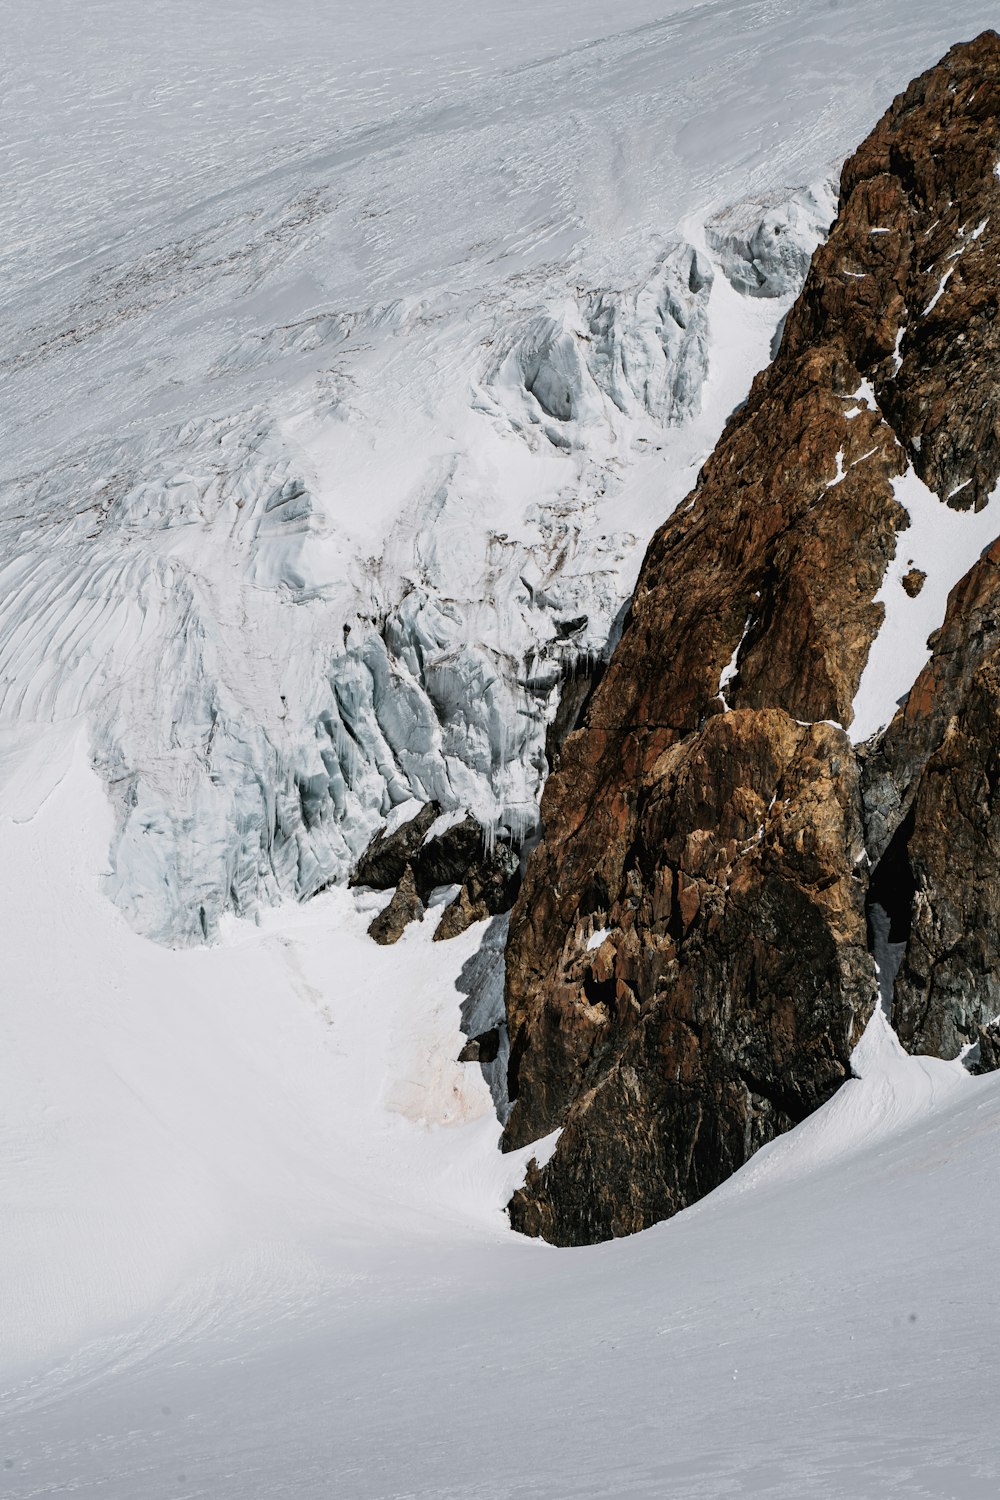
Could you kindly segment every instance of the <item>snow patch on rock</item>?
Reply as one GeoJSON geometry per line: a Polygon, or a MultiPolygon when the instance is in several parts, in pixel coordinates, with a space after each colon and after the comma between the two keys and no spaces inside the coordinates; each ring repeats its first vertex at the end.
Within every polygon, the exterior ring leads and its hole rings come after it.
{"type": "Polygon", "coordinates": [[[997,494],[980,512],[955,510],[942,502],[911,469],[891,481],[896,497],[909,514],[910,525],[897,536],[896,549],[874,601],[885,607],[884,619],[868,657],[854,701],[850,737],[859,744],[887,726],[931,654],[927,639],[943,622],[949,593],[997,535],[997,494]],[[915,568],[927,575],[918,593],[910,595],[902,584],[906,573],[915,568]]]}

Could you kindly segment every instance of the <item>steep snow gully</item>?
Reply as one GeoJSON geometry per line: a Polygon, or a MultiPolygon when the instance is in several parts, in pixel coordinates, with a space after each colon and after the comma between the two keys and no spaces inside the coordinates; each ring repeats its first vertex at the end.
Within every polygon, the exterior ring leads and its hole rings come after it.
{"type": "MultiPolygon", "coordinates": [[[[838,165],[909,77],[995,18],[991,4],[633,0],[614,14],[596,0],[488,8],[381,0],[349,19],[320,4],[102,5],[44,1],[11,21],[0,102],[9,150],[0,172],[10,245],[1,304],[4,440],[0,457],[0,852],[6,978],[0,1017],[0,1480],[11,1497],[516,1496],[994,1496],[1000,1472],[992,1431],[997,1310],[986,1269],[999,1233],[997,1079],[903,1053],[878,1013],[854,1056],[856,1079],[704,1202],[638,1239],[563,1254],[511,1235],[502,1208],[538,1146],[502,1157],[494,1102],[480,1071],[455,1060],[496,997],[503,918],[434,945],[438,903],[389,950],[364,935],[384,896],[344,888],[356,856],[390,816],[432,798],[520,841],[535,834],[548,733],[564,682],[603,660],[653,530],[682,498],[770,350],[834,209],[838,165]]],[[[866,675],[859,710],[877,728],[908,684],[888,633],[885,670],[866,675]]],[[[919,492],[904,493],[921,545],[919,492]]],[[[918,609],[945,608],[936,584],[918,609]]]]}

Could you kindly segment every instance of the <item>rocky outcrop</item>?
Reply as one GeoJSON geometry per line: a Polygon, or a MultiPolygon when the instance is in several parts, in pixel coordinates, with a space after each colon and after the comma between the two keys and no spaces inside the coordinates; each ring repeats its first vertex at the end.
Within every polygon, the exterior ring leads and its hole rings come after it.
{"type": "Polygon", "coordinates": [[[390,945],[398,941],[406,927],[411,921],[423,919],[425,908],[418,891],[412,867],[407,864],[388,904],[374,919],[370,925],[368,931],[373,940],[381,945],[390,945]]]}
{"type": "Polygon", "coordinates": [[[500,1047],[500,1032],[498,1027],[492,1027],[487,1031],[469,1039],[458,1054],[458,1062],[469,1062],[492,1063],[498,1058],[500,1047]]]}
{"type": "Polygon", "coordinates": [[[509,911],[517,891],[520,877],[520,860],[518,851],[508,842],[497,842],[492,851],[484,850],[481,837],[477,854],[468,863],[459,893],[447,907],[434,934],[434,940],[444,940],[457,936],[474,923],[509,911]]]}
{"type": "Polygon", "coordinates": [[[369,935],[382,945],[396,942],[410,921],[422,920],[428,898],[435,889],[455,885],[461,887],[445,909],[434,935],[436,940],[457,936],[473,923],[509,910],[518,887],[520,858],[509,839],[493,837],[472,817],[442,817],[440,806],[432,801],[394,830],[377,834],[355,868],[349,884],[383,890],[395,888],[392,899],[370,924],[369,935]]]}
{"type": "MultiPolygon", "coordinates": [[[[660,755],[645,777],[630,845],[623,861],[623,892],[608,911],[584,912],[564,942],[561,989],[542,1017],[554,1029],[532,1038],[534,1068],[549,1058],[542,1093],[527,1096],[546,1120],[557,1117],[565,1123],[555,1162],[511,1203],[512,1224],[560,1244],[624,1234],[647,1226],[709,1190],[766,1140],[808,1114],[840,1085],[873,992],[873,971],[865,940],[864,887],[856,873],[863,846],[857,766],[844,732],[830,724],[800,725],[782,710],[739,710],[710,719],[703,733],[680,740],[660,755]],[[567,1053],[581,1059],[582,1087],[569,1094],[575,1079],[560,1067],[567,1053]]],[[[523,1032],[515,1034],[509,1086],[522,1108],[523,1032]]]]}
{"type": "Polygon", "coordinates": [[[441,814],[441,805],[432,801],[422,806],[414,816],[391,831],[379,830],[361,856],[349,881],[350,886],[386,890],[398,885],[410,863],[420,855],[425,838],[441,814]]]}
{"type": "MultiPolygon", "coordinates": [[[[982,507],[1000,473],[999,287],[1000,275],[1000,38],[988,32],[912,83],[843,170],[838,217],[787,320],[778,355],[731,419],[694,492],[651,541],[621,639],[543,795],[544,840],[533,853],[509,929],[506,1006],[511,1046],[506,1147],[520,1147],[562,1126],[556,1151],[510,1203],[514,1227],[566,1244],[634,1231],[685,1206],[729,1175],[758,1147],[822,1102],[849,1074],[849,1056],[876,1000],[876,970],[866,942],[867,845],[873,865],[908,837],[915,916],[897,986],[905,1040],[951,1047],[950,1032],[930,1030],[927,996],[943,986],[966,993],[972,973],[995,972],[990,936],[963,954],[957,927],[983,921],[991,891],[971,873],[974,858],[988,855],[996,874],[991,771],[997,707],[983,621],[971,622],[986,582],[965,579],[935,654],[899,721],[861,764],[847,737],[860,678],[885,611],[876,597],[909,517],[893,484],[911,467],[944,504],[982,507]],[[973,821],[957,905],[943,899],[945,830],[959,818],[973,821]]],[[[985,1023],[989,997],[952,1029],[985,1023]]]]}
{"type": "MultiPolygon", "coordinates": [[[[896,923],[905,946],[893,987],[893,1018],[902,1042],[912,1050],[951,1058],[981,1043],[981,1030],[1000,1018],[1000,938],[995,920],[1000,898],[1000,540],[992,545],[951,595],[945,622],[933,638],[934,654],[909,693],[905,706],[865,758],[864,792],[869,828],[869,851],[877,862],[871,886],[896,923]],[[885,869],[892,869],[891,880],[879,878],[885,869]]],[[[981,1049],[983,1058],[992,1055],[988,1038],[981,1049]]]]}

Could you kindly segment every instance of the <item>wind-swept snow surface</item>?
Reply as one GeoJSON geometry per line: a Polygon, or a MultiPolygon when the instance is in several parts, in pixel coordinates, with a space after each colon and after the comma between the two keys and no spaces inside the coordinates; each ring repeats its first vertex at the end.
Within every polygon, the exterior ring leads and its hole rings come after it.
{"type": "Polygon", "coordinates": [[[485,1014],[482,929],[433,945],[434,910],[388,951],[363,936],[373,908],[336,885],[379,823],[430,797],[525,834],[533,827],[559,685],[606,649],[652,530],[681,499],[769,351],[831,204],[830,179],[896,91],[956,39],[996,20],[993,4],[786,0],[531,4],[298,4],[44,0],[9,16],[0,68],[7,251],[0,301],[4,430],[0,459],[0,842],[4,975],[0,1025],[0,1476],[17,1499],[69,1493],[115,1500],[675,1495],[993,1497],[995,1418],[998,1082],[903,1057],[877,1021],[858,1057],[859,1080],[706,1203],[634,1241],[563,1254],[512,1237],[501,1209],[525,1160],[499,1156],[493,1102],[478,1069],[455,1063],[466,1026],[485,1014]]]}
{"type": "MultiPolygon", "coordinates": [[[[223,947],[170,953],[135,935],[96,890],[95,859],[110,829],[106,798],[81,746],[49,744],[49,797],[29,821],[3,821],[3,900],[10,933],[29,923],[34,940],[8,954],[3,1012],[0,1259],[4,1296],[2,1457],[5,1495],[245,1500],[249,1497],[509,1497],[926,1496],[987,1500],[1000,1478],[994,1444],[996,1312],[988,1274],[999,1229],[1000,1079],[971,1079],[959,1065],[906,1057],[878,1011],[855,1056],[859,1079],[695,1209],[632,1240],[564,1253],[507,1233],[500,1207],[524,1163],[494,1151],[498,1128],[479,1070],[455,1065],[465,968],[480,934],[437,945],[417,926],[392,950],[375,949],[344,891],[274,915],[261,929],[234,924],[223,947]]],[[[23,820],[33,806],[29,787],[15,779],[7,807],[23,820]]]]}

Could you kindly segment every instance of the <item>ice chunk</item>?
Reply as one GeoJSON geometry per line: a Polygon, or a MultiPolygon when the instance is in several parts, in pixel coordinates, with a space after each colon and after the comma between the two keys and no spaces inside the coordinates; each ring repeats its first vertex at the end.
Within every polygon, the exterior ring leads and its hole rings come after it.
{"type": "Polygon", "coordinates": [[[750,198],[713,216],[706,225],[707,244],[719,255],[726,276],[738,291],[752,297],[785,297],[797,293],[803,283],[814,249],[824,240],[836,212],[836,183],[829,178],[810,187],[802,188],[786,196],[775,195],[768,199],[750,198]]]}

